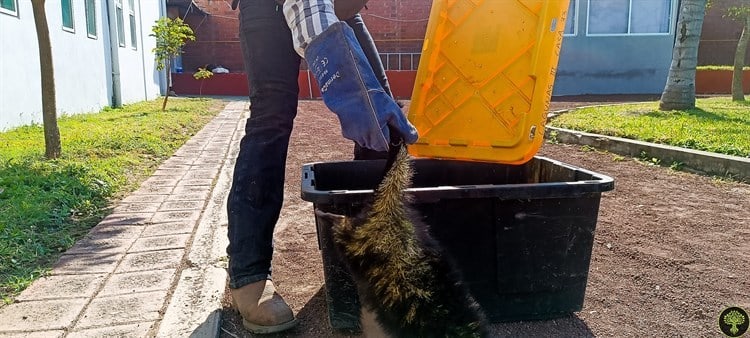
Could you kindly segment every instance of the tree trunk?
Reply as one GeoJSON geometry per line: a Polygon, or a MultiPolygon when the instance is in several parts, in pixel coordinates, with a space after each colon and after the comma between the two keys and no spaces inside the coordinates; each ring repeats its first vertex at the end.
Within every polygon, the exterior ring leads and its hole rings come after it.
{"type": "Polygon", "coordinates": [[[32,9],[35,22],[39,51],[41,78],[42,106],[44,134],[45,140],[45,156],[49,159],[53,159],[58,158],[61,154],[61,144],[59,131],[57,123],[56,108],[56,101],[54,71],[52,58],[50,37],[45,10],[45,0],[32,0],[32,9]]]}
{"type": "Polygon", "coordinates": [[[167,103],[168,98],[170,94],[171,88],[171,64],[170,60],[166,60],[166,74],[167,86],[165,96],[163,101],[162,110],[162,111],[166,111],[165,110],[167,103]]]}
{"type": "Polygon", "coordinates": [[[732,101],[745,101],[742,79],[743,79],[743,69],[746,52],[750,38],[750,14],[745,17],[745,24],[738,43],[736,53],[735,53],[733,74],[732,87],[732,101]]]}
{"type": "Polygon", "coordinates": [[[661,97],[659,108],[663,110],[687,109],[695,107],[695,78],[698,49],[707,0],[682,0],[680,5],[675,44],[673,48],[672,60],[666,85],[661,97]]]}

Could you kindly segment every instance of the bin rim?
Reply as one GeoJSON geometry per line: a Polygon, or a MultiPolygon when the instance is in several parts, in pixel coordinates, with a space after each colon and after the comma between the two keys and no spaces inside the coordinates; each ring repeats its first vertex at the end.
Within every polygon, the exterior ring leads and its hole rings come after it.
{"type": "MultiPolygon", "coordinates": [[[[518,183],[507,184],[439,185],[428,187],[414,187],[403,190],[413,197],[414,203],[428,203],[443,199],[484,198],[497,198],[503,200],[518,199],[522,200],[529,199],[572,198],[614,190],[614,181],[612,177],[543,156],[534,156],[533,159],[549,162],[552,164],[585,174],[590,175],[593,179],[568,182],[518,183]]],[[[367,202],[374,193],[374,189],[355,189],[317,190],[314,183],[315,179],[314,166],[321,164],[347,163],[352,161],[342,161],[324,162],[320,161],[304,164],[302,168],[301,199],[318,204],[357,204],[367,202]]],[[[415,160],[428,160],[461,162],[453,159],[415,158],[415,160]]]]}

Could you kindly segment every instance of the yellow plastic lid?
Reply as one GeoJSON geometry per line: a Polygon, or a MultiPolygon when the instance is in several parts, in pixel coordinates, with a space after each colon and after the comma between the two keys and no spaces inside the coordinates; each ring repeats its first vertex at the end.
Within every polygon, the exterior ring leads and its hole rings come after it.
{"type": "Polygon", "coordinates": [[[567,13],[570,0],[434,0],[432,7],[408,116],[420,133],[420,139],[409,148],[411,154],[418,157],[446,158],[516,164],[523,164],[535,155],[543,142],[544,131],[567,13]]]}

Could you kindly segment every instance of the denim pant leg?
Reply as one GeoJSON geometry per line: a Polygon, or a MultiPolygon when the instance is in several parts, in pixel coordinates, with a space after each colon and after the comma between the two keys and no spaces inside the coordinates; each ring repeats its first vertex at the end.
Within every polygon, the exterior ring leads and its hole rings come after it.
{"type": "Polygon", "coordinates": [[[300,58],[293,48],[291,34],[279,6],[273,0],[241,0],[240,5],[240,37],[246,71],[250,88],[251,113],[246,122],[246,134],[241,141],[228,200],[228,245],[230,288],[237,288],[264,279],[270,279],[273,248],[273,232],[282,206],[285,168],[289,140],[297,110],[298,88],[298,78],[300,58]]]}
{"type": "MultiPolygon", "coordinates": [[[[375,44],[360,14],[358,14],[345,21],[353,30],[357,39],[365,54],[375,74],[378,81],[388,95],[393,96],[389,84],[382,62],[375,44]]],[[[364,148],[355,143],[354,146],[354,160],[381,159],[387,158],[388,151],[380,152],[369,149],[364,148]]]]}

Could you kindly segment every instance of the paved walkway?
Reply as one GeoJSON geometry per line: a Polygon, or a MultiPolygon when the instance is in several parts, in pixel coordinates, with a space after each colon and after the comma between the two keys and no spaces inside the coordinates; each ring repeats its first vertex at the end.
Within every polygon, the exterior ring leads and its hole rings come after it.
{"type": "Polygon", "coordinates": [[[65,253],[53,269],[50,276],[37,280],[17,298],[17,302],[0,309],[0,337],[99,337],[108,336],[141,337],[151,336],[174,337],[210,335],[218,323],[218,312],[226,278],[222,262],[216,257],[224,257],[226,225],[224,207],[239,139],[244,132],[244,122],[249,104],[245,101],[231,101],[225,109],[163,164],[138,189],[118,204],[112,213],[94,228],[86,237],[65,253]]]}

